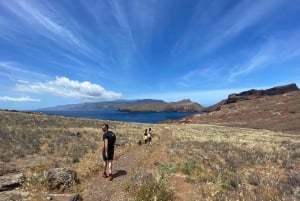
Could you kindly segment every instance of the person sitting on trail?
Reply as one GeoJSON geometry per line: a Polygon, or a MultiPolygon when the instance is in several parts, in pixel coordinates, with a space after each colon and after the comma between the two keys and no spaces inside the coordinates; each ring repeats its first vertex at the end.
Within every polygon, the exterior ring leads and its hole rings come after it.
{"type": "Polygon", "coordinates": [[[148,143],[150,145],[153,143],[151,142],[152,140],[152,135],[151,128],[149,128],[147,133],[148,143]]]}
{"type": "Polygon", "coordinates": [[[145,145],[146,143],[147,145],[148,137],[147,128],[146,130],[145,128],[144,136],[143,137],[145,145]]]}

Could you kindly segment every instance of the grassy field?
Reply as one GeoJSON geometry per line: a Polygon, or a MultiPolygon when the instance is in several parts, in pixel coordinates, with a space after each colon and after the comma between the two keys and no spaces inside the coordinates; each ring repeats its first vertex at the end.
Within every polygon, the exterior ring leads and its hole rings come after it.
{"type": "MultiPolygon", "coordinates": [[[[76,170],[81,183],[69,191],[80,193],[88,178],[97,174],[100,170],[102,139],[101,127],[102,123],[108,123],[117,136],[116,160],[137,147],[145,129],[151,127],[155,134],[154,143],[160,146],[164,151],[159,152],[157,158],[162,157],[158,164],[153,158],[156,168],[169,178],[168,188],[175,190],[175,194],[183,193],[184,189],[178,189],[172,181],[179,175],[183,177],[182,185],[188,186],[191,190],[184,195],[185,200],[294,200],[300,200],[300,135],[281,132],[275,132],[267,130],[220,126],[205,124],[180,124],[176,125],[162,124],[144,124],[82,119],[4,111],[0,111],[0,170],[3,174],[14,167],[17,171],[24,172],[29,179],[23,188],[30,193],[47,191],[43,185],[42,178],[45,170],[55,167],[64,167],[76,170]]],[[[154,158],[155,149],[148,156],[154,158]]]]}

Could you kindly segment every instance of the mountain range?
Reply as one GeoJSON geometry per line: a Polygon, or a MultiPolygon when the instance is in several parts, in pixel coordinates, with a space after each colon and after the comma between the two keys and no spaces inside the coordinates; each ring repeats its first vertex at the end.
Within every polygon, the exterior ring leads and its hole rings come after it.
{"type": "Polygon", "coordinates": [[[85,110],[116,110],[120,111],[139,112],[150,112],[148,111],[155,112],[202,112],[205,108],[199,104],[191,101],[192,100],[187,99],[176,102],[171,102],[169,103],[162,100],[148,99],[141,99],[137,100],[123,100],[109,101],[99,102],[87,103],[77,104],[63,105],[47,108],[38,109],[43,111],[72,110],[76,111],[85,110]]]}
{"type": "Polygon", "coordinates": [[[239,93],[236,93],[228,95],[228,98],[208,107],[203,107],[200,103],[193,102],[189,99],[185,99],[177,102],[166,102],[162,100],[149,99],[129,100],[120,100],[110,101],[96,102],[92,102],[77,104],[62,105],[48,108],[38,109],[43,111],[72,110],[78,110],[76,111],[85,110],[113,110],[135,112],[193,112],[208,113],[220,110],[222,106],[243,101],[258,99],[264,97],[279,95],[294,91],[300,91],[296,84],[292,83],[287,85],[273,87],[273,88],[262,90],[253,89],[239,93]]]}

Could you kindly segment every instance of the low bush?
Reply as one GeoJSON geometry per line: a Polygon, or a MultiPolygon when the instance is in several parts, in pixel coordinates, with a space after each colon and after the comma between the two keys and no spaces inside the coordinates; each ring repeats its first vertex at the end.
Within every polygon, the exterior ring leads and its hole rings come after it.
{"type": "Polygon", "coordinates": [[[164,179],[163,178],[158,181],[154,179],[156,178],[151,177],[149,179],[143,180],[141,184],[135,189],[131,192],[132,199],[130,200],[135,201],[170,201],[174,200],[174,195],[173,191],[169,188],[168,188],[166,183],[164,179]]]}

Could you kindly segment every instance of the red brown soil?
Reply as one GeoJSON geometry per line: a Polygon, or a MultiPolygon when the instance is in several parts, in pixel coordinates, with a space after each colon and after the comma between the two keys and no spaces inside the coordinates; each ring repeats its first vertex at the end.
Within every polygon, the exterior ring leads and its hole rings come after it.
{"type": "Polygon", "coordinates": [[[214,124],[218,124],[230,126],[245,127],[249,128],[266,129],[276,131],[283,131],[293,133],[300,133],[300,91],[295,91],[284,94],[272,96],[266,96],[259,98],[251,100],[241,101],[235,103],[223,105],[220,110],[204,114],[199,114],[184,118],[178,121],[172,121],[168,123],[193,123],[214,124]]]}

